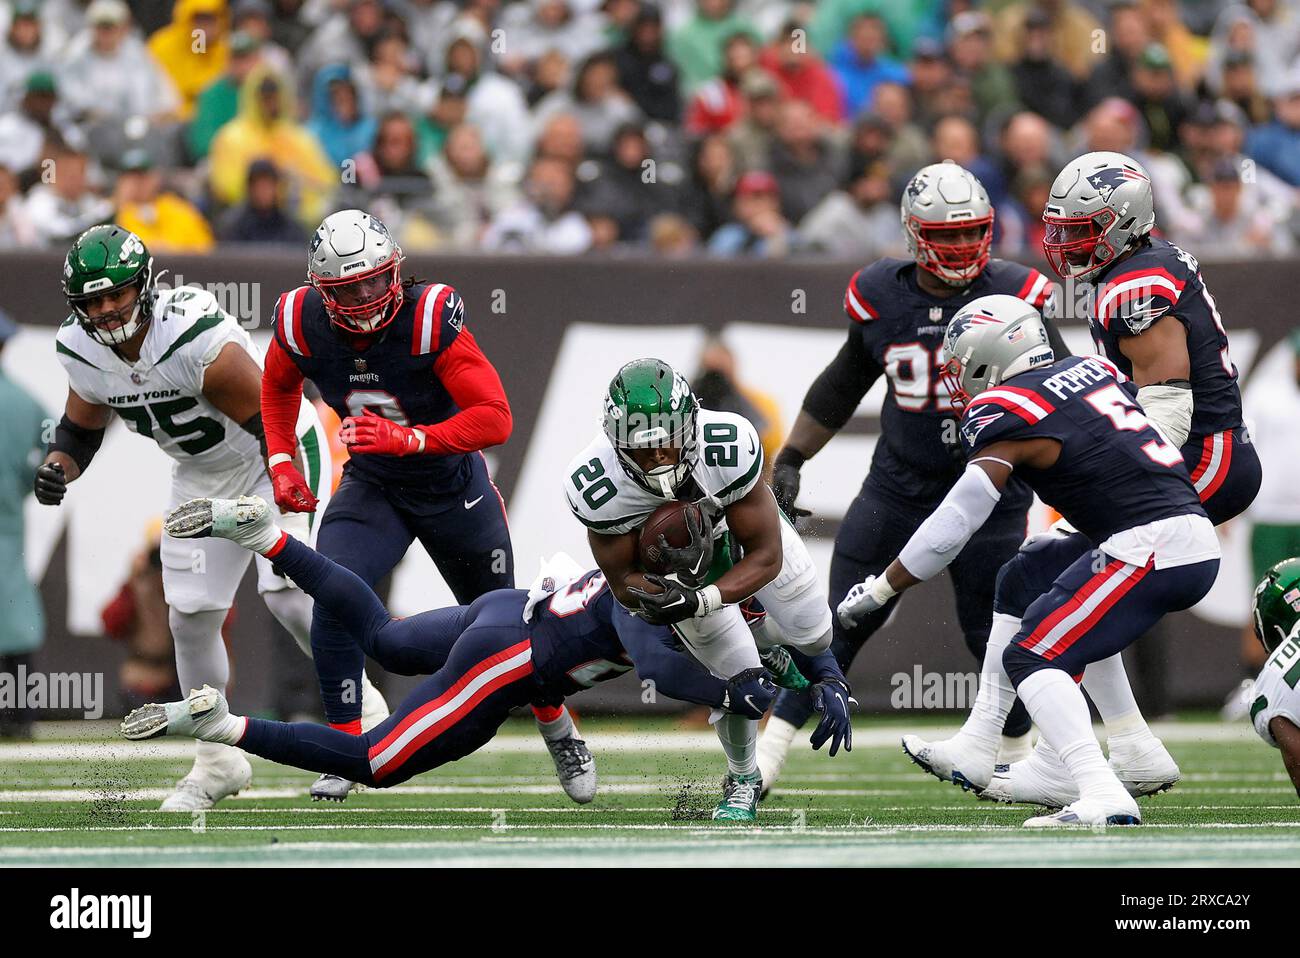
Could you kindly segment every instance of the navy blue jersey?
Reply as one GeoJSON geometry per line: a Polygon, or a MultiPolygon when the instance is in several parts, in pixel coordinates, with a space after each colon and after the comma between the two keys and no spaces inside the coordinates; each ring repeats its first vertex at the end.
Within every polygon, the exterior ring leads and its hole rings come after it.
{"type": "Polygon", "coordinates": [[[1242,426],[1242,408],[1237,371],[1230,358],[1227,333],[1215,302],[1204,285],[1195,257],[1162,239],[1152,239],[1149,244],[1099,274],[1090,324],[1096,346],[1127,376],[1132,376],[1132,363],[1121,353],[1120,339],[1140,334],[1165,315],[1172,314],[1186,329],[1194,407],[1189,437],[1199,438],[1242,426]]]}
{"type": "MultiPolygon", "coordinates": [[[[963,468],[943,439],[945,423],[956,417],[949,396],[940,379],[942,345],[946,326],[955,313],[975,298],[997,293],[1015,295],[1041,308],[1053,290],[1046,276],[1031,267],[994,259],[964,291],[943,300],[924,292],[916,281],[917,266],[912,260],[883,258],[855,273],[845,295],[845,310],[861,336],[865,352],[886,374],[889,386],[881,415],[881,435],[874,452],[871,468],[872,479],[902,496],[934,502],[943,497],[963,468]]],[[[1028,502],[1027,492],[1008,490],[1028,502]]]]}
{"type": "Polygon", "coordinates": [[[1132,383],[1122,383],[1112,364],[1099,357],[1069,357],[1051,365],[1015,376],[1008,383],[985,391],[972,399],[962,418],[961,435],[971,457],[993,442],[1049,437],[1062,443],[1059,458],[1049,469],[1016,468],[1015,472],[1045,501],[1093,542],[1102,542],[1117,532],[1176,515],[1205,515],[1178,450],[1167,443],[1141,412],[1132,383]]]}
{"type": "MultiPolygon", "coordinates": [[[[465,303],[452,287],[444,284],[415,284],[406,290],[396,317],[363,349],[355,349],[356,336],[335,329],[327,315],[319,292],[307,285],[280,296],[274,311],[274,336],[305,377],[311,380],[340,419],[369,412],[407,426],[437,424],[460,412],[435,370],[435,364],[464,327],[465,303]]],[[[431,487],[455,496],[469,480],[470,468],[465,454],[392,456],[368,454],[350,457],[347,468],[364,476],[400,485],[431,487]]]]}

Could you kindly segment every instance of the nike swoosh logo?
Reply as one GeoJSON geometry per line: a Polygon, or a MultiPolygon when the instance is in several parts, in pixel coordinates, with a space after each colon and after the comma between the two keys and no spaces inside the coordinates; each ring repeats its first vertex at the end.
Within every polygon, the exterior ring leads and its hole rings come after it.
{"type": "Polygon", "coordinates": [[[664,610],[670,609],[685,603],[685,598],[679,595],[675,601],[662,606],[661,609],[664,610]]]}
{"type": "Polygon", "coordinates": [[[702,553],[698,559],[695,565],[691,570],[692,575],[698,575],[699,573],[705,557],[702,553]]]}
{"type": "Polygon", "coordinates": [[[464,501],[464,508],[467,510],[472,508],[480,502],[485,496],[481,495],[479,497],[471,501],[464,501]]]}
{"type": "Polygon", "coordinates": [[[750,694],[746,694],[744,697],[745,701],[751,709],[757,711],[756,705],[754,703],[750,694]]]}
{"type": "Polygon", "coordinates": [[[749,454],[753,455],[756,449],[754,439],[751,435],[749,442],[749,454]]]}

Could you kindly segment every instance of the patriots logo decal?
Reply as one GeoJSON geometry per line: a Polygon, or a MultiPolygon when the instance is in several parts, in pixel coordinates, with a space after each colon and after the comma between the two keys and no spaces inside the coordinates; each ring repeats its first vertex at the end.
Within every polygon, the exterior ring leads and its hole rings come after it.
{"type": "Polygon", "coordinates": [[[1118,187],[1129,181],[1145,181],[1146,177],[1135,170],[1128,167],[1113,167],[1100,170],[1087,177],[1089,184],[1096,190],[1103,202],[1108,202],[1111,195],[1118,187]]]}
{"type": "Polygon", "coordinates": [[[906,190],[907,194],[910,199],[916,199],[923,192],[925,185],[919,177],[914,177],[908,184],[906,190]]]}
{"type": "Polygon", "coordinates": [[[963,437],[970,446],[974,446],[978,436],[983,429],[1000,419],[1005,413],[1001,410],[982,415],[981,410],[998,407],[980,406],[973,410],[962,420],[961,429],[963,437]]]}

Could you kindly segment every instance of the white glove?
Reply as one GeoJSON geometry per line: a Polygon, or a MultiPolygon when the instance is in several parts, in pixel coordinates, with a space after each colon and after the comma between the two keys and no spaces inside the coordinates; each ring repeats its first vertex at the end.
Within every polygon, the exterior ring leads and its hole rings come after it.
{"type": "Polygon", "coordinates": [[[877,576],[873,575],[852,587],[837,607],[837,616],[843,628],[852,628],[864,616],[883,607],[897,592],[889,584],[884,574],[877,576]]]}

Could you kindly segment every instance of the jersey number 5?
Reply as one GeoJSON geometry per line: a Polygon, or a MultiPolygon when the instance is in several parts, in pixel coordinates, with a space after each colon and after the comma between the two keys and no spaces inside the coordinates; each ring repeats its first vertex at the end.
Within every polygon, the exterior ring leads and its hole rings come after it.
{"type": "Polygon", "coordinates": [[[1157,434],[1157,438],[1146,443],[1141,447],[1144,453],[1156,463],[1169,467],[1182,464],[1184,460],[1179,450],[1165,442],[1156,429],[1129,396],[1117,385],[1108,385],[1086,396],[1086,401],[1110,420],[1117,430],[1137,432],[1150,428],[1157,434]]]}

